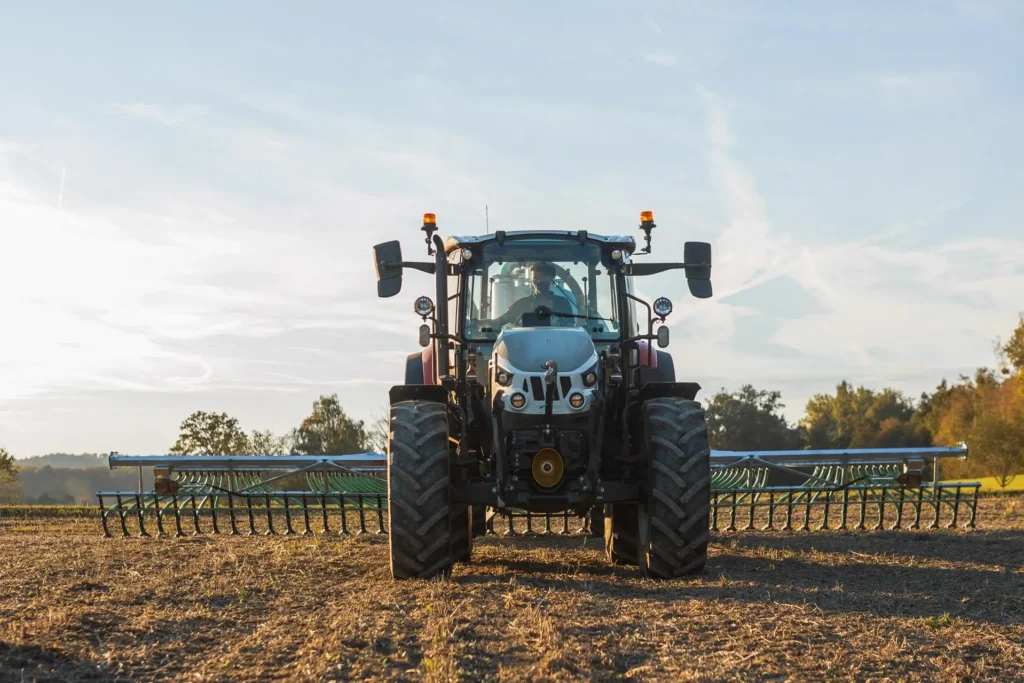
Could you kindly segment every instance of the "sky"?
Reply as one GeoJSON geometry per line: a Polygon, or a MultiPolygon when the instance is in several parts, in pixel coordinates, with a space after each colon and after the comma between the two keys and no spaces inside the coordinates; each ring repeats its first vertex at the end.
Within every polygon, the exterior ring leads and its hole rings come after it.
{"type": "Polygon", "coordinates": [[[431,277],[410,272],[399,297],[376,299],[372,244],[398,238],[408,258],[426,258],[420,227],[423,212],[435,212],[441,234],[476,234],[495,229],[576,229],[637,236],[639,211],[655,211],[655,257],[680,261],[686,239],[712,243],[714,298],[694,300],[678,270],[637,282],[643,296],[672,298],[671,347],[679,379],[701,383],[701,398],[746,384],[782,392],[788,419],[797,420],[809,398],[845,380],[872,388],[893,387],[913,396],[995,362],[994,342],[1010,335],[1024,307],[1024,170],[1023,5],[1011,1],[857,2],[271,3],[250,1],[213,3],[5,3],[0,12],[0,444],[20,458],[48,452],[165,453],[193,410],[228,412],[247,430],[288,431],[308,415],[318,395],[337,393],[346,412],[368,421],[387,404],[387,389],[402,380],[405,356],[418,350],[413,298],[433,292],[431,277]]]}

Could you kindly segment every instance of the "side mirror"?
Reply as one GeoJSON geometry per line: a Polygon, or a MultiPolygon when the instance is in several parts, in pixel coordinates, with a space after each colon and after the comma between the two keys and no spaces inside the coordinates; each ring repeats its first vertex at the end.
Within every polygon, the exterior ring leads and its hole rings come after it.
{"type": "Polygon", "coordinates": [[[659,327],[657,333],[657,343],[660,348],[666,348],[669,344],[669,327],[662,325],[664,326],[659,327]]]}
{"type": "Polygon", "coordinates": [[[373,249],[375,266],[377,278],[377,286],[378,296],[382,298],[392,297],[400,292],[402,285],[402,259],[400,242],[396,240],[376,245],[373,249]]]}
{"type": "Polygon", "coordinates": [[[700,298],[708,298],[712,296],[712,286],[710,280],[712,259],[711,254],[711,244],[704,242],[686,242],[684,246],[684,261],[687,265],[685,271],[687,282],[691,295],[700,298]]]}
{"type": "Polygon", "coordinates": [[[429,325],[424,324],[419,327],[419,343],[421,347],[425,347],[429,346],[430,342],[431,329],[429,325]]]}

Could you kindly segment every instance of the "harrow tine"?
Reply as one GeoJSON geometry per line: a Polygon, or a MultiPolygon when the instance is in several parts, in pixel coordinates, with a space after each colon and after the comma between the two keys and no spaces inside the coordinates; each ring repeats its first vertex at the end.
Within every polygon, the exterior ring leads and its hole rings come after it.
{"type": "Polygon", "coordinates": [[[176,529],[176,537],[181,537],[185,536],[181,526],[180,508],[178,502],[177,495],[172,493],[172,500],[176,529]]]}
{"type": "Polygon", "coordinates": [[[940,483],[936,488],[936,493],[934,506],[935,510],[934,520],[930,526],[931,529],[937,529],[939,526],[939,521],[941,512],[942,492],[942,487],[940,483]]]}
{"type": "Polygon", "coordinates": [[[151,537],[151,534],[146,530],[144,520],[143,500],[141,492],[134,496],[136,503],[136,509],[140,532],[140,537],[151,537]]]}
{"type": "Polygon", "coordinates": [[[829,510],[831,503],[831,489],[826,489],[824,493],[824,499],[825,497],[822,522],[818,528],[818,530],[828,530],[829,510]]]}
{"type": "Polygon", "coordinates": [[[320,498],[322,515],[323,527],[323,534],[329,534],[330,532],[328,521],[328,516],[326,498],[326,494],[321,494],[320,498]]]}
{"type": "Polygon", "coordinates": [[[961,487],[958,485],[955,490],[955,494],[952,517],[946,528],[955,528],[957,521],[960,503],[961,491],[961,487]]]}
{"type": "Polygon", "coordinates": [[[265,499],[266,515],[268,528],[264,535],[277,535],[273,525],[271,498],[269,494],[265,494],[264,499],[265,499]]]}
{"type": "Polygon", "coordinates": [[[249,531],[248,535],[253,536],[257,535],[257,531],[255,527],[254,518],[254,514],[251,502],[251,497],[249,494],[245,494],[244,498],[245,500],[247,513],[249,524],[249,531]]]}
{"type": "Polygon", "coordinates": [[[290,506],[289,505],[289,496],[286,494],[284,497],[284,506],[286,525],[286,535],[295,535],[296,533],[292,527],[290,506]]]}
{"type": "MultiPolygon", "coordinates": [[[[362,495],[358,495],[357,500],[358,512],[360,525],[360,529],[357,535],[362,535],[368,533],[365,527],[365,512],[364,501],[362,495]]],[[[342,508],[342,514],[344,518],[344,508],[342,508]]]]}
{"type": "Polygon", "coordinates": [[[377,509],[376,507],[378,525],[376,534],[384,533],[384,529],[383,510],[384,504],[382,501],[382,496],[379,494],[376,495],[377,509]]]}
{"type": "Polygon", "coordinates": [[[890,529],[900,529],[902,525],[903,512],[905,496],[905,490],[902,486],[899,490],[899,497],[897,505],[896,518],[893,527],[890,529]]]}
{"type": "Polygon", "coordinates": [[[108,538],[112,538],[108,527],[107,514],[104,505],[103,495],[98,495],[98,502],[104,537],[108,538]]]}
{"type": "Polygon", "coordinates": [[[219,530],[217,515],[217,504],[220,498],[219,493],[213,491],[210,495],[211,504],[210,508],[211,512],[211,520],[213,532],[215,535],[219,535],[220,531],[219,530]]]}
{"type": "Polygon", "coordinates": [[[849,489],[845,485],[842,491],[842,498],[841,519],[840,528],[843,530],[847,530],[848,526],[847,521],[848,517],[849,499],[849,489]]]}
{"type": "Polygon", "coordinates": [[[344,497],[343,494],[338,494],[339,507],[341,514],[341,529],[339,532],[340,535],[348,534],[347,517],[344,501],[344,497]]]}
{"type": "Polygon", "coordinates": [[[922,486],[917,492],[917,497],[914,503],[914,519],[909,529],[918,530],[920,526],[922,505],[923,503],[924,490],[922,486]]]}
{"type": "Polygon", "coordinates": [[[881,493],[877,494],[878,510],[878,517],[876,522],[872,529],[873,530],[878,530],[882,528],[884,520],[885,490],[883,489],[881,493]]]}
{"type": "Polygon", "coordinates": [[[309,516],[308,499],[304,493],[302,496],[302,506],[304,521],[304,530],[301,535],[309,535],[313,533],[310,527],[310,520],[309,516]]]}
{"type": "Polygon", "coordinates": [[[164,537],[166,534],[163,524],[163,512],[159,502],[159,497],[154,493],[154,509],[156,513],[156,517],[158,530],[157,537],[164,537]]]}
{"type": "Polygon", "coordinates": [[[968,524],[968,528],[974,529],[976,524],[976,516],[978,497],[978,489],[976,486],[973,491],[972,501],[969,505],[970,511],[970,518],[968,524]]]}
{"type": "Polygon", "coordinates": [[[235,510],[233,502],[234,493],[229,493],[227,497],[228,502],[230,526],[231,528],[230,535],[235,536],[239,535],[236,522],[235,510]]]}
{"type": "Polygon", "coordinates": [[[127,528],[123,506],[122,497],[118,494],[116,497],[116,509],[122,531],[123,537],[127,537],[130,535],[127,528]]]}
{"type": "Polygon", "coordinates": [[[190,498],[192,506],[193,514],[193,520],[195,532],[194,535],[201,535],[202,533],[199,522],[199,513],[196,501],[195,494],[191,494],[190,498]]]}

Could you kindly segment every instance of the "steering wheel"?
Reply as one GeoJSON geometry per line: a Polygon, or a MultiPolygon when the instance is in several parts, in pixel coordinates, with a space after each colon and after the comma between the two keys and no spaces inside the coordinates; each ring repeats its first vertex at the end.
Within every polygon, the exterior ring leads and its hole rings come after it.
{"type": "Polygon", "coordinates": [[[568,270],[555,264],[551,264],[557,273],[569,288],[576,302],[577,308],[577,314],[583,315],[588,305],[587,304],[584,293],[574,277],[570,273],[568,270]]]}

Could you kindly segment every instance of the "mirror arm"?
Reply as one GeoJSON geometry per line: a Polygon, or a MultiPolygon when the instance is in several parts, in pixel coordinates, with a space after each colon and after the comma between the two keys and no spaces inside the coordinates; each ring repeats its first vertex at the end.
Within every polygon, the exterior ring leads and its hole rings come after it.
{"type": "Polygon", "coordinates": [[[636,276],[643,276],[656,274],[676,269],[697,268],[710,268],[712,264],[700,262],[702,263],[634,263],[630,264],[626,273],[627,275],[636,276]]]}
{"type": "Polygon", "coordinates": [[[434,263],[424,262],[382,262],[382,265],[389,268],[394,267],[407,268],[416,270],[430,274],[435,274],[436,265],[434,263]]]}

